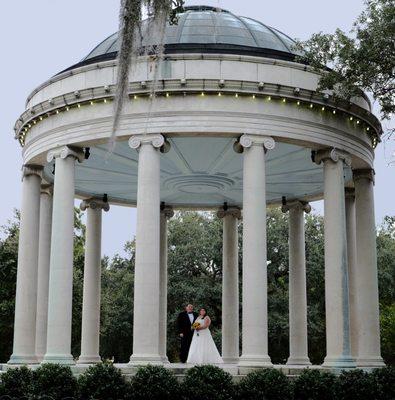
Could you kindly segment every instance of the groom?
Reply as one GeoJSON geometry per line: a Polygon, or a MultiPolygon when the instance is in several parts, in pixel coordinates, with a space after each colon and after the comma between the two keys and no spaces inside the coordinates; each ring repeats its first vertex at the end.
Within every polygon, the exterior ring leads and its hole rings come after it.
{"type": "Polygon", "coordinates": [[[196,319],[198,315],[193,312],[193,305],[189,304],[185,307],[185,311],[181,312],[178,316],[177,321],[177,325],[178,333],[181,339],[180,358],[181,362],[184,363],[187,361],[189,349],[192,341],[193,335],[193,331],[191,328],[193,323],[196,319]]]}

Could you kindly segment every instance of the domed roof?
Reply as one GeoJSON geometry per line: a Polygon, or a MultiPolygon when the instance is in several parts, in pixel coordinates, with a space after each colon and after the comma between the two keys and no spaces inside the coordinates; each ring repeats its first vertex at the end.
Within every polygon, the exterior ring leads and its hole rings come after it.
{"type": "MultiPolygon", "coordinates": [[[[293,60],[297,53],[293,49],[294,41],[286,35],[277,30],[251,18],[237,16],[226,10],[205,6],[192,6],[184,8],[184,12],[178,15],[178,25],[167,25],[164,42],[166,54],[183,53],[214,53],[250,55],[289,60],[293,60]]],[[[118,33],[114,33],[96,47],[78,64],[74,67],[115,58],[119,48],[118,33]]],[[[146,19],[143,24],[142,35],[142,47],[154,45],[148,35],[144,34],[148,24],[146,19]]]]}

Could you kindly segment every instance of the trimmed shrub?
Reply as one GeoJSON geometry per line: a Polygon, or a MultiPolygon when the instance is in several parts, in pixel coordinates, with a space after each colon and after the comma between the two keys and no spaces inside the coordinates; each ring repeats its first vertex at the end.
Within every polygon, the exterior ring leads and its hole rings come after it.
{"type": "Polygon", "coordinates": [[[0,396],[8,396],[17,398],[24,397],[28,397],[31,393],[31,389],[33,377],[33,374],[31,370],[24,366],[22,367],[9,369],[1,375],[0,396]]]}
{"type": "Polygon", "coordinates": [[[335,394],[336,376],[328,372],[322,372],[316,369],[305,369],[297,379],[293,382],[294,398],[296,400],[335,400],[335,394]]]}
{"type": "Polygon", "coordinates": [[[374,384],[370,374],[364,371],[359,369],[354,369],[356,370],[344,371],[338,376],[337,383],[335,390],[336,399],[339,400],[372,399],[374,399],[375,391],[374,384]]]}
{"type": "Polygon", "coordinates": [[[181,395],[180,386],[174,374],[169,370],[161,366],[154,366],[150,365],[148,366],[139,368],[136,374],[131,381],[131,389],[129,399],[136,400],[162,400],[179,399],[181,395]]]}
{"type": "Polygon", "coordinates": [[[374,370],[371,374],[371,377],[374,383],[375,389],[375,393],[374,400],[391,400],[395,399],[395,367],[390,366],[388,367],[382,368],[374,370]]]}
{"type": "Polygon", "coordinates": [[[35,398],[43,396],[51,397],[55,400],[61,400],[68,397],[71,398],[76,398],[77,394],[77,381],[69,367],[56,364],[44,364],[33,372],[32,392],[35,398]]]}
{"type": "Polygon", "coordinates": [[[122,375],[120,370],[116,368],[111,364],[105,363],[99,364],[90,367],[78,378],[79,394],[81,399],[112,400],[123,400],[128,392],[129,386],[122,375]]]}
{"type": "Polygon", "coordinates": [[[265,369],[249,373],[246,377],[241,380],[238,386],[238,398],[241,400],[292,400],[292,392],[291,385],[288,379],[280,370],[272,369],[265,369]]]}
{"type": "Polygon", "coordinates": [[[218,367],[210,365],[203,365],[194,367],[188,370],[186,373],[182,388],[183,395],[186,400],[210,400],[214,399],[219,400],[228,400],[232,399],[235,393],[235,387],[232,381],[232,376],[218,367]]]}

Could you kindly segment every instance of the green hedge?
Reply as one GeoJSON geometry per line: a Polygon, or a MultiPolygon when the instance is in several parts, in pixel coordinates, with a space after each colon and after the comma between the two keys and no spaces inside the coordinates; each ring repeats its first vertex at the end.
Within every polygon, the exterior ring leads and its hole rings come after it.
{"type": "Polygon", "coordinates": [[[87,369],[77,380],[73,375],[69,367],[52,364],[45,364],[33,371],[25,367],[10,370],[0,375],[0,397],[16,399],[25,398],[35,400],[42,399],[61,400],[67,398],[86,400],[92,399],[99,400],[207,400],[323,400],[355,400],[359,399],[380,400],[395,400],[395,370],[392,366],[369,373],[359,370],[346,371],[337,376],[321,370],[309,369],[304,370],[299,377],[291,381],[280,371],[273,368],[250,373],[237,384],[233,383],[231,375],[217,367],[208,365],[195,367],[188,370],[183,382],[179,383],[172,371],[161,366],[149,366],[140,368],[132,378],[130,383],[126,382],[120,371],[111,364],[98,364],[87,369]]]}

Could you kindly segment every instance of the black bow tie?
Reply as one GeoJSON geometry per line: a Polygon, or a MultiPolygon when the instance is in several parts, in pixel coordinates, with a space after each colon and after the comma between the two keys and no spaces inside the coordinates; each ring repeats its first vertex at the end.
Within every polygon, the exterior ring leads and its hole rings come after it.
{"type": "Polygon", "coordinates": [[[188,314],[193,314],[193,312],[188,312],[188,314]]]}

